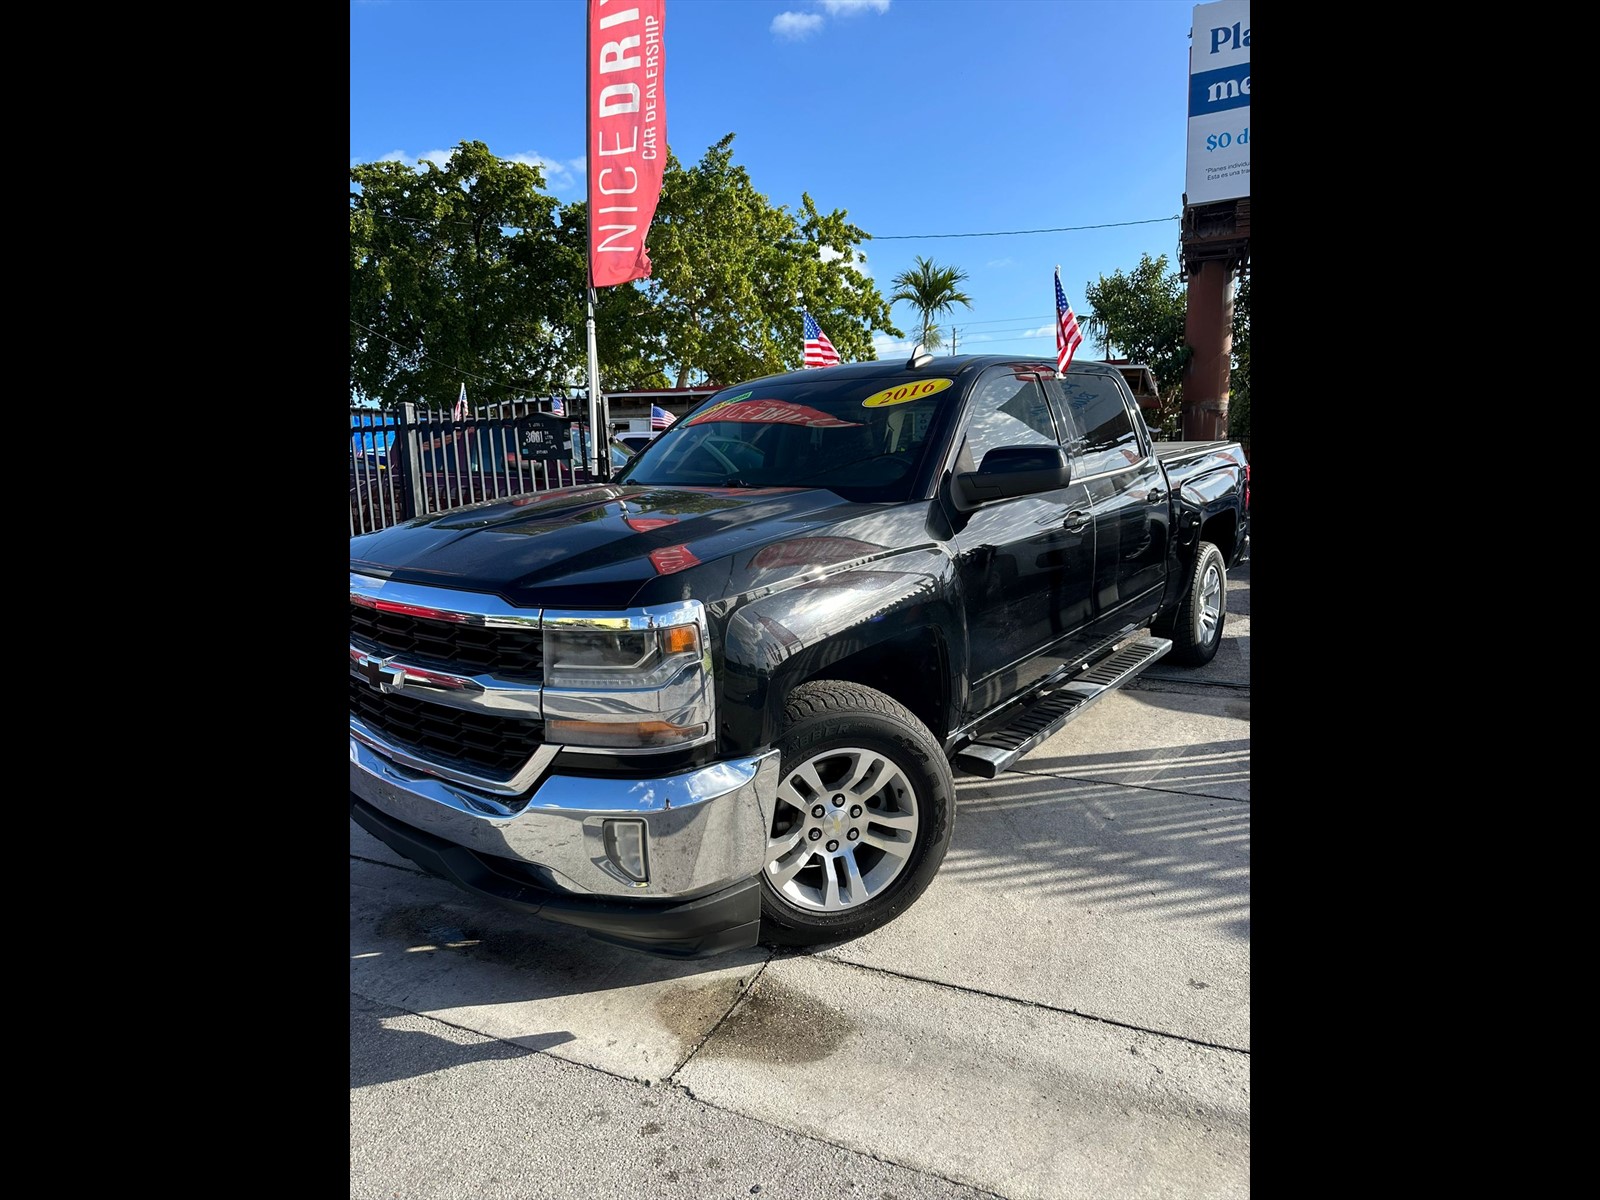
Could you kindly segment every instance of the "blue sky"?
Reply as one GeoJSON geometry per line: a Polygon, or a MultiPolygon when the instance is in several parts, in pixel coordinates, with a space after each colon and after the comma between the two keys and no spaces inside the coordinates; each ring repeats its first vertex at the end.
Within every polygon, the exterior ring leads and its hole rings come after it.
{"type": "MultiPolygon", "coordinates": [[[[940,321],[962,352],[1054,354],[1053,269],[1060,264],[1064,290],[1080,317],[1088,312],[1084,285],[1162,254],[1175,273],[1185,171],[1189,29],[1195,5],[1179,0],[664,0],[664,92],[669,147],[691,166],[721,137],[734,133],[733,156],[771,203],[798,212],[805,191],[824,213],[840,207],[869,234],[865,268],[886,298],[917,255],[963,270],[973,304],[940,321]]],[[[353,0],[350,12],[350,162],[445,157],[461,140],[482,140],[497,156],[543,164],[547,190],[564,202],[585,198],[585,0],[353,0]]],[[[891,310],[906,339],[879,338],[880,358],[909,350],[917,321],[909,304],[891,310]]],[[[1098,342],[1079,353],[1100,358],[1098,342]]]]}

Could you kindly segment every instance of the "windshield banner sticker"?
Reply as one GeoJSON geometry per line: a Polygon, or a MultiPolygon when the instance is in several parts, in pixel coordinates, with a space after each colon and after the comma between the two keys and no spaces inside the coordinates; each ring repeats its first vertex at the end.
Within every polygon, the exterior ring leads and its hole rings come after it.
{"type": "Polygon", "coordinates": [[[949,378],[937,378],[901,385],[875,393],[862,401],[862,407],[874,408],[890,406],[920,400],[944,390],[952,385],[953,380],[949,378]]]}
{"type": "Polygon", "coordinates": [[[815,428],[856,427],[861,423],[843,420],[808,406],[774,400],[740,400],[718,404],[686,421],[687,426],[715,422],[725,422],[798,425],[815,428]]]}

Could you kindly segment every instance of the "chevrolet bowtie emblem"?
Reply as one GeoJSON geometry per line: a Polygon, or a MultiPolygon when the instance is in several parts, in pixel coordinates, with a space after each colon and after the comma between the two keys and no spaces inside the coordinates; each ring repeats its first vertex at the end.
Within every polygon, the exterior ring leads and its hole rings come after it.
{"type": "Polygon", "coordinates": [[[358,670],[372,688],[381,692],[403,689],[405,684],[405,668],[392,665],[392,660],[363,656],[358,662],[358,670]]]}

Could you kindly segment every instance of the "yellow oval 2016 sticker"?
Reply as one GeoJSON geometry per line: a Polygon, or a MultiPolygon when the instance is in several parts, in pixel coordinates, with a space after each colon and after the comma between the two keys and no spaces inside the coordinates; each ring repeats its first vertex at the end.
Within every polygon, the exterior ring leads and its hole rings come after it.
{"type": "Polygon", "coordinates": [[[936,378],[904,384],[878,392],[864,399],[861,406],[872,408],[882,407],[920,400],[937,393],[952,385],[953,380],[949,378],[936,378]]]}

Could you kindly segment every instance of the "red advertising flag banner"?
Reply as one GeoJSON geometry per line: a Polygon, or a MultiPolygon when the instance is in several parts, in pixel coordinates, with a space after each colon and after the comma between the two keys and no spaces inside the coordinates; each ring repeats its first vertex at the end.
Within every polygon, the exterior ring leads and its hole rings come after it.
{"type": "Polygon", "coordinates": [[[663,29],[665,0],[588,0],[587,72],[588,190],[590,275],[593,287],[615,286],[650,276],[651,268],[645,241],[657,206],[667,151],[667,140],[663,86],[664,68],[663,29]]]}

